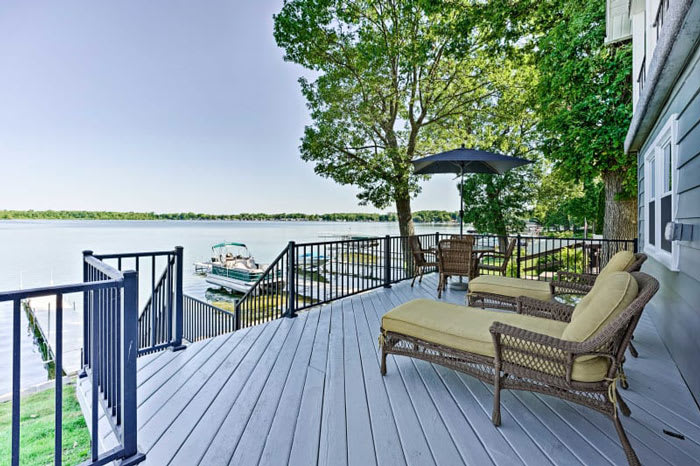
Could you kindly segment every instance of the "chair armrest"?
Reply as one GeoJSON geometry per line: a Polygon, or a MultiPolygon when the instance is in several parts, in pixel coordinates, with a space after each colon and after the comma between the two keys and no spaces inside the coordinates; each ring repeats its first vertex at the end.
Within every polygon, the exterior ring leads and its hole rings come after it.
{"type": "Polygon", "coordinates": [[[561,303],[553,301],[544,301],[524,296],[520,296],[517,300],[517,312],[523,314],[555,320],[569,323],[574,307],[561,303]]]}
{"type": "Polygon", "coordinates": [[[505,253],[498,252],[494,251],[482,251],[478,253],[477,252],[477,256],[481,258],[488,257],[499,258],[503,258],[505,257],[505,253]]]}
{"type": "Polygon", "coordinates": [[[550,284],[551,291],[553,295],[564,294],[586,294],[592,289],[592,285],[590,285],[583,283],[571,281],[551,281],[550,284]]]}
{"type": "Polygon", "coordinates": [[[571,380],[574,360],[580,356],[593,355],[608,358],[615,369],[615,359],[611,353],[601,351],[588,342],[576,342],[564,340],[501,323],[497,321],[490,326],[495,353],[495,365],[497,371],[513,372],[531,378],[538,379],[555,377],[568,384],[571,380]]]}
{"type": "MultiPolygon", "coordinates": [[[[508,337],[512,340],[519,340],[525,343],[530,343],[557,350],[563,353],[575,353],[580,351],[581,343],[572,341],[562,340],[558,338],[542,334],[518,327],[499,322],[494,322],[489,329],[493,337],[499,336],[501,346],[510,346],[516,348],[507,340],[502,337],[508,337]]],[[[525,347],[519,350],[527,351],[525,347]]]]}
{"type": "Polygon", "coordinates": [[[579,283],[587,285],[591,287],[594,285],[597,275],[592,274],[580,273],[576,273],[565,271],[558,271],[558,281],[579,283]]]}

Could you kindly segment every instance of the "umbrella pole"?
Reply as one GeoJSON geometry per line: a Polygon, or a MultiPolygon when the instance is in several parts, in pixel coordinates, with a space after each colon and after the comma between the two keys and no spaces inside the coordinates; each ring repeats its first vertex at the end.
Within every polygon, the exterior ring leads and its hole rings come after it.
{"type": "MultiPolygon", "coordinates": [[[[463,237],[463,216],[464,212],[463,207],[463,185],[464,165],[460,163],[460,207],[459,211],[460,223],[460,239],[464,238],[463,237]]],[[[459,275],[459,281],[451,283],[449,288],[456,290],[461,290],[463,291],[467,289],[467,284],[463,282],[463,277],[459,275]]]]}
{"type": "Polygon", "coordinates": [[[463,207],[463,167],[464,169],[463,164],[460,168],[460,207],[459,211],[460,219],[460,239],[463,235],[463,216],[464,212],[463,207]]]}

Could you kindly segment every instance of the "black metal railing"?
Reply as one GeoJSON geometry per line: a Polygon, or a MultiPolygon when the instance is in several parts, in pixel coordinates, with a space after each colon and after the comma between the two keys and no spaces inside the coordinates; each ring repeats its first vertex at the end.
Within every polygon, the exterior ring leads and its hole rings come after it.
{"type": "Polygon", "coordinates": [[[237,328],[235,314],[193,297],[184,294],[183,337],[188,341],[193,342],[235,331],[237,328]]]}
{"type": "MultiPolygon", "coordinates": [[[[184,348],[182,344],[183,332],[183,248],[178,246],[168,251],[103,254],[93,256],[102,261],[111,261],[119,271],[126,264],[133,264],[134,270],[139,271],[147,267],[149,274],[142,274],[144,279],[141,288],[149,297],[145,303],[138,319],[139,355],[147,354],[169,348],[176,350],[184,348]],[[161,275],[157,275],[158,267],[162,267],[161,275]]],[[[84,251],[86,257],[92,255],[92,251],[84,251]]]]}
{"type": "Polygon", "coordinates": [[[670,0],[659,0],[659,2],[652,26],[655,30],[656,38],[658,40],[664,23],[666,14],[668,10],[670,4],[670,0]]]}
{"type": "MultiPolygon", "coordinates": [[[[290,242],[249,290],[235,305],[235,329],[244,328],[284,316],[293,317],[297,311],[370,290],[412,278],[416,272],[408,236],[386,236],[346,240],[303,243],[290,242]]],[[[481,264],[502,265],[503,275],[540,280],[553,280],[557,271],[597,273],[616,252],[624,249],[636,251],[636,240],[620,240],[524,236],[518,235],[505,237],[493,235],[475,234],[475,249],[481,250],[480,258],[481,264]],[[516,241],[511,255],[506,257],[497,253],[505,252],[510,241],[516,241]]],[[[418,236],[422,249],[435,248],[440,240],[450,238],[452,234],[431,233],[418,236]]],[[[502,273],[498,270],[485,270],[481,273],[502,273]]]]}
{"type": "Polygon", "coordinates": [[[291,315],[296,297],[294,266],[294,243],[290,242],[288,246],[270,263],[263,274],[255,283],[235,304],[235,317],[236,329],[247,327],[279,318],[286,314],[291,315]]]}
{"type": "MultiPolygon", "coordinates": [[[[287,246],[269,266],[261,277],[235,305],[235,312],[237,328],[243,328],[286,316],[293,316],[300,310],[398,282],[413,277],[413,258],[407,237],[388,236],[346,240],[300,243],[290,242],[287,246]]],[[[423,248],[435,247],[439,239],[439,233],[419,235],[423,248]]]]}
{"type": "Polygon", "coordinates": [[[86,257],[84,264],[85,279],[83,283],[0,293],[0,302],[13,301],[13,313],[11,457],[10,462],[13,466],[20,465],[20,347],[20,326],[23,299],[51,296],[55,296],[55,393],[54,464],[62,464],[63,438],[62,412],[63,400],[63,303],[65,294],[83,293],[84,322],[83,343],[83,375],[90,378],[92,388],[91,399],[91,446],[90,457],[86,464],[99,465],[122,459],[123,464],[135,464],[145,458],[137,449],[136,401],[137,315],[137,271],[121,272],[93,257],[86,257]],[[119,446],[106,452],[99,452],[98,420],[102,411],[118,433],[119,446]]]}
{"type": "Polygon", "coordinates": [[[637,77],[638,89],[638,93],[641,97],[641,94],[644,88],[646,81],[646,57],[644,57],[640,66],[640,69],[637,77]]]}
{"type": "MultiPolygon", "coordinates": [[[[476,236],[476,247],[481,250],[492,251],[497,254],[483,253],[480,258],[480,264],[501,265],[506,261],[504,273],[507,276],[540,280],[554,280],[558,271],[597,274],[613,255],[623,250],[637,251],[637,240],[623,240],[584,238],[564,238],[540,236],[524,236],[518,235],[506,237],[480,234],[476,236]],[[516,241],[511,255],[507,258],[497,253],[506,252],[509,241],[516,241]]],[[[480,274],[497,274],[501,271],[481,269],[480,274]]]]}

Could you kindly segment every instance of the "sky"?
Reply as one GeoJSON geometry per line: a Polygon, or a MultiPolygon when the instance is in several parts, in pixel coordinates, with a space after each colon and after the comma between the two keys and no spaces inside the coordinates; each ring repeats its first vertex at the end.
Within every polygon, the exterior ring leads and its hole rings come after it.
{"type": "MultiPolygon", "coordinates": [[[[282,7],[282,1],[209,0],[205,2],[190,0],[51,1],[1,0],[0,5],[0,209],[42,209],[228,213],[253,212],[378,212],[376,208],[359,206],[355,189],[314,175],[313,166],[299,157],[300,138],[310,119],[297,79],[309,73],[297,65],[285,61],[272,36],[273,16],[282,7]]],[[[456,184],[449,175],[438,175],[423,184],[423,192],[413,201],[413,209],[458,209],[456,184]]]]}

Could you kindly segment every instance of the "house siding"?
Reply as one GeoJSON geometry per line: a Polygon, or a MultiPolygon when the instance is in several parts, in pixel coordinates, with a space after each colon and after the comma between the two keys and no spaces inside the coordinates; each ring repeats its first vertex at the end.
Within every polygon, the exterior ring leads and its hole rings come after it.
{"type": "Polygon", "coordinates": [[[700,332],[700,51],[697,47],[674,86],[669,98],[652,131],[646,138],[638,156],[639,168],[638,175],[639,185],[639,244],[642,249],[647,242],[644,213],[644,155],[667,121],[674,114],[678,115],[678,128],[676,149],[678,174],[676,182],[677,200],[676,221],[695,225],[693,241],[675,242],[673,246],[679,248],[679,272],[674,272],[652,258],[643,269],[659,279],[661,288],[650,308],[660,332],[696,399],[700,401],[700,373],[697,369],[697,356],[700,352],[700,341],[697,337],[700,332]]]}

